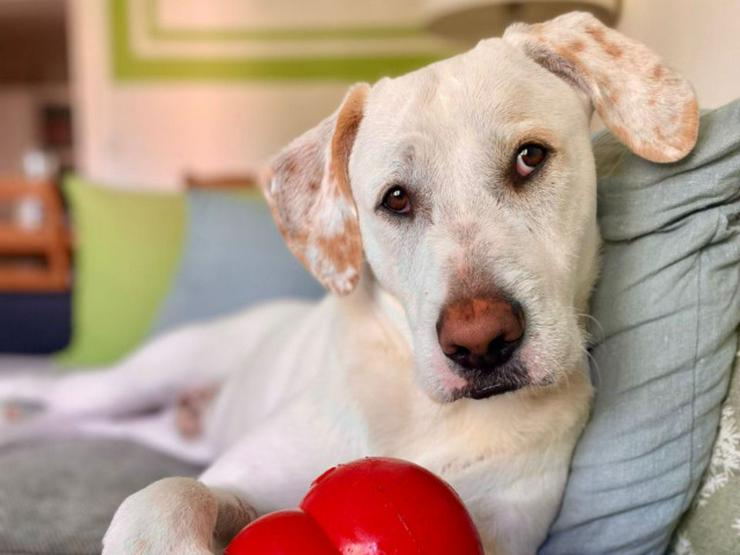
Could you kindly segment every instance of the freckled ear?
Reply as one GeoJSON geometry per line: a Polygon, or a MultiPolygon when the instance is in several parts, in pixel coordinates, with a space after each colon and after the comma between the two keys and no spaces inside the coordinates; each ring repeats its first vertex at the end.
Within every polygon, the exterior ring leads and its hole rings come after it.
{"type": "Polygon", "coordinates": [[[681,159],[691,151],[697,139],[699,118],[697,101],[691,85],[647,47],[605,26],[590,14],[573,12],[544,23],[531,25],[515,24],[507,29],[503,38],[521,49],[537,63],[568,81],[586,93],[606,126],[631,150],[642,157],[655,162],[672,162],[681,159]]]}
{"type": "Polygon", "coordinates": [[[370,87],[365,83],[352,86],[337,112],[287,146],[272,162],[262,182],[263,191],[271,208],[278,227],[292,252],[326,288],[338,294],[347,294],[354,289],[359,279],[363,255],[357,212],[349,182],[348,163],[354,141],[362,119],[365,100],[370,87]]]}

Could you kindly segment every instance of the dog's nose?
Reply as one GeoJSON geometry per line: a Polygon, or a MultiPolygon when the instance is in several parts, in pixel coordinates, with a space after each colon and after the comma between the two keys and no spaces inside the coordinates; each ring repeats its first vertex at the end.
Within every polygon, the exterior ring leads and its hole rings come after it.
{"type": "Polygon", "coordinates": [[[499,297],[467,299],[453,303],[444,308],[437,323],[438,341],[445,355],[466,369],[489,372],[507,361],[521,342],[524,332],[524,327],[522,311],[518,303],[511,303],[499,297]]]}

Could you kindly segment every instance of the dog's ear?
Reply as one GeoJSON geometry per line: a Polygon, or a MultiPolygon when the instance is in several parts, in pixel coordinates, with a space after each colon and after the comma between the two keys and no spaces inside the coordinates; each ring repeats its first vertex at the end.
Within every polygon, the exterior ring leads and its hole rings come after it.
{"type": "Polygon", "coordinates": [[[695,144],[698,132],[698,107],[693,88],[684,78],[663,63],[659,57],[645,46],[605,26],[589,13],[573,12],[540,24],[514,24],[506,30],[503,39],[517,46],[540,65],[568,81],[588,95],[595,109],[608,129],[637,155],[655,162],[671,162],[679,160],[689,153],[695,144]]]}
{"type": "Polygon", "coordinates": [[[358,282],[363,261],[363,253],[357,213],[349,182],[348,163],[354,140],[363,116],[364,104],[370,86],[363,83],[352,86],[336,112],[287,146],[272,162],[268,171],[262,180],[262,187],[278,227],[292,252],[326,288],[338,294],[346,294],[352,291],[358,282]]]}

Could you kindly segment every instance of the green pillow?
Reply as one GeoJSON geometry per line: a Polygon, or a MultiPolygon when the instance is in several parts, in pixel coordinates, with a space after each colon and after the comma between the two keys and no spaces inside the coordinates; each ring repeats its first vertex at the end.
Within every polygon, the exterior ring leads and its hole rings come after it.
{"type": "Polygon", "coordinates": [[[71,345],[58,356],[60,362],[73,367],[111,363],[130,352],[147,334],[160,304],[167,292],[182,249],[185,224],[185,201],[183,195],[120,191],[99,186],[74,175],[65,181],[65,190],[70,206],[76,240],[75,257],[75,277],[73,291],[73,330],[71,345]]]}

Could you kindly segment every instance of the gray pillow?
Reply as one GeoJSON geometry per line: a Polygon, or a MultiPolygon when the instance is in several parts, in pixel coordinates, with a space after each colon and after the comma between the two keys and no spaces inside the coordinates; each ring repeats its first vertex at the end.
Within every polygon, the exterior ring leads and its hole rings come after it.
{"type": "Polygon", "coordinates": [[[307,272],[288,250],[274,224],[269,209],[259,193],[239,193],[224,191],[194,191],[187,194],[188,226],[182,259],[169,294],[163,302],[153,326],[153,333],[157,334],[185,324],[227,314],[268,299],[291,297],[318,298],[325,294],[323,288],[307,272]]]}
{"type": "Polygon", "coordinates": [[[690,156],[675,164],[655,165],[632,155],[609,134],[600,134],[594,142],[599,179],[598,210],[604,241],[602,274],[592,301],[593,327],[592,378],[596,391],[592,417],[577,447],[561,511],[541,551],[542,555],[663,553],[682,513],[688,508],[709,459],[737,345],[736,328],[740,320],[740,102],[736,102],[702,116],[699,143],[690,156]]]}

